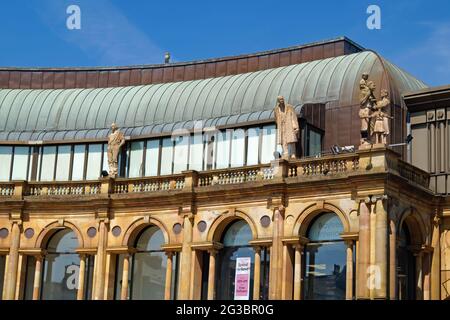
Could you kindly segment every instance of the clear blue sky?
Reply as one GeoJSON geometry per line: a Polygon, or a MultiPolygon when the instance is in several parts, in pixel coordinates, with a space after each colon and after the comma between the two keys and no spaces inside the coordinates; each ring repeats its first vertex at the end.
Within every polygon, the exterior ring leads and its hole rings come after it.
{"type": "Polygon", "coordinates": [[[183,61],[240,54],[279,48],[342,36],[346,36],[365,47],[376,50],[386,58],[430,85],[450,84],[450,0],[401,0],[393,1],[339,0],[296,0],[292,1],[246,0],[185,0],[181,1],[127,0],[16,0],[0,2],[0,66],[97,66],[162,63],[164,51],[170,51],[174,60],[183,61]],[[66,26],[67,8],[71,3],[81,7],[81,30],[68,30],[66,26]],[[381,30],[369,30],[366,26],[367,16],[366,9],[371,3],[381,7],[381,30]]]}

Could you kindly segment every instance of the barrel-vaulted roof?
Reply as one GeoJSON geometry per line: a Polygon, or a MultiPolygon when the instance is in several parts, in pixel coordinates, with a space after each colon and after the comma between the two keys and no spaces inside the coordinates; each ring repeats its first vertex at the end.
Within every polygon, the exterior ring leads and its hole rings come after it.
{"type": "Polygon", "coordinates": [[[371,51],[364,51],[357,53],[248,73],[197,80],[146,85],[104,88],[76,89],[0,89],[0,141],[11,140],[45,140],[102,139],[108,135],[111,123],[116,122],[126,134],[134,137],[169,133],[176,128],[192,128],[194,120],[204,120],[206,125],[231,125],[273,118],[272,110],[278,95],[283,95],[290,104],[297,106],[308,103],[336,103],[340,106],[350,106],[358,104],[359,81],[363,72],[367,72],[376,84],[378,93],[383,88],[390,89],[392,103],[400,105],[401,93],[426,88],[425,84],[371,51]]]}

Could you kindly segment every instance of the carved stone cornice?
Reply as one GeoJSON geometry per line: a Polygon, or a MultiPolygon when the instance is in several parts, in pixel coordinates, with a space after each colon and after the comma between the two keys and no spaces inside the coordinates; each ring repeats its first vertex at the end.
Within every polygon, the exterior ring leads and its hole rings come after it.
{"type": "Polygon", "coordinates": [[[309,243],[309,239],[305,237],[301,236],[295,236],[291,237],[286,237],[282,238],[282,243],[286,245],[300,246],[303,247],[308,243],[309,243]]]}
{"type": "Polygon", "coordinates": [[[182,243],[177,243],[179,244],[167,244],[161,245],[161,249],[166,252],[181,252],[182,248],[182,243]]]}
{"type": "Polygon", "coordinates": [[[214,250],[219,250],[223,248],[223,244],[219,242],[213,241],[206,241],[204,242],[194,242],[191,244],[191,248],[194,250],[201,250],[205,251],[214,250]]]}
{"type": "Polygon", "coordinates": [[[126,246],[119,246],[117,247],[112,247],[106,248],[106,252],[110,253],[119,254],[132,254],[136,252],[136,249],[132,247],[126,246]]]}
{"type": "Polygon", "coordinates": [[[82,248],[74,250],[79,254],[82,255],[96,255],[98,250],[98,248],[96,247],[92,248],[82,248]]]}
{"type": "Polygon", "coordinates": [[[47,250],[45,250],[41,248],[21,248],[23,249],[19,249],[19,253],[30,256],[32,256],[36,257],[36,258],[45,256],[47,254],[47,250]]]}
{"type": "Polygon", "coordinates": [[[272,244],[272,238],[258,238],[260,239],[256,239],[249,241],[249,245],[256,247],[270,247],[272,244]]]}
{"type": "Polygon", "coordinates": [[[345,241],[353,241],[351,242],[358,240],[359,236],[359,232],[345,232],[340,234],[341,238],[345,241]]]}

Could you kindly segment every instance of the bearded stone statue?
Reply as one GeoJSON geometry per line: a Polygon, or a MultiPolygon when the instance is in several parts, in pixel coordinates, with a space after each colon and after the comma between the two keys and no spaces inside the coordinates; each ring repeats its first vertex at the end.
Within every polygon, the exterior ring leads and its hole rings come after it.
{"type": "Polygon", "coordinates": [[[293,158],[294,160],[296,157],[296,144],[298,140],[299,130],[299,126],[296,112],[292,105],[286,104],[283,96],[278,96],[276,105],[274,109],[275,120],[277,127],[277,144],[282,145],[282,157],[285,159],[293,158]]]}
{"type": "Polygon", "coordinates": [[[107,152],[109,171],[109,175],[112,177],[116,177],[118,174],[118,156],[121,148],[125,142],[124,134],[120,131],[114,122],[111,126],[111,133],[108,138],[108,145],[107,152]]]}

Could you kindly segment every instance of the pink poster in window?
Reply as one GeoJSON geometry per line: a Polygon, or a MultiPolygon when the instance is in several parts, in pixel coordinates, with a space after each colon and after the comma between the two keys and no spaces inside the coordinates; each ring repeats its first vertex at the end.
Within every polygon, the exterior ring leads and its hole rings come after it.
{"type": "Polygon", "coordinates": [[[251,257],[244,257],[242,258],[237,258],[236,261],[235,287],[234,300],[249,300],[250,286],[250,279],[251,257]]]}

